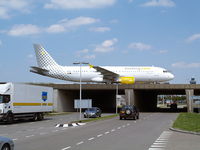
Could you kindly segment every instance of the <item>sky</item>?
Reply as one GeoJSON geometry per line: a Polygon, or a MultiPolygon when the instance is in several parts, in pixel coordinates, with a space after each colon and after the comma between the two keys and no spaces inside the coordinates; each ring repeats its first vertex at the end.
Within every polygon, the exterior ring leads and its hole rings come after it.
{"type": "Polygon", "coordinates": [[[29,72],[31,66],[37,66],[33,45],[35,43],[42,44],[44,48],[48,51],[58,64],[68,66],[78,61],[86,61],[93,65],[106,66],[156,66],[166,68],[176,76],[171,83],[183,84],[188,83],[193,76],[199,84],[200,82],[200,8],[200,0],[103,0],[0,0],[0,82],[54,82],[65,83],[62,81],[46,77],[29,72]]]}

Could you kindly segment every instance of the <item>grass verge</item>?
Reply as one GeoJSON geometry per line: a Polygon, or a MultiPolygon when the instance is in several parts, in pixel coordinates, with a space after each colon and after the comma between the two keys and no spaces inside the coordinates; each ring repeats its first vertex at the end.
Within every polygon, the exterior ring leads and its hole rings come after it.
{"type": "Polygon", "coordinates": [[[84,120],[76,121],[71,122],[73,123],[80,123],[78,122],[84,123],[93,121],[97,121],[101,120],[110,119],[118,116],[118,114],[113,114],[115,115],[110,115],[102,117],[95,118],[91,118],[84,120]]]}
{"type": "Polygon", "coordinates": [[[173,128],[175,128],[188,131],[196,132],[200,132],[200,114],[194,113],[180,113],[176,120],[173,124],[173,128]]]}

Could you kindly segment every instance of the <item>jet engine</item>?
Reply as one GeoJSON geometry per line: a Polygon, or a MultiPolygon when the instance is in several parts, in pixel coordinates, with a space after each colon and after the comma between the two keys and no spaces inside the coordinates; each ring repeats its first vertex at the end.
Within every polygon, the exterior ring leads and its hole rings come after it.
{"type": "Polygon", "coordinates": [[[118,79],[119,83],[124,84],[134,84],[135,82],[135,77],[119,77],[119,81],[118,79]]]}

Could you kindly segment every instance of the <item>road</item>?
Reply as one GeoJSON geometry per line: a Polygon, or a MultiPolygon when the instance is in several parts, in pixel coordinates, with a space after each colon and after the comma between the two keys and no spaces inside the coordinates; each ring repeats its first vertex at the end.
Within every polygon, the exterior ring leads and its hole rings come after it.
{"type": "Polygon", "coordinates": [[[31,122],[19,123],[11,125],[0,125],[0,135],[9,137],[13,139],[15,143],[15,150],[81,150],[103,150],[101,149],[117,150],[166,150],[177,145],[173,142],[177,138],[176,133],[168,130],[168,129],[173,121],[178,115],[174,113],[140,113],[140,119],[136,121],[130,120],[119,120],[118,117],[111,119],[102,121],[94,122],[87,123],[86,125],[76,127],[60,128],[55,128],[55,124],[65,122],[71,118],[72,120],[76,118],[77,114],[53,117],[52,119],[48,119],[44,121],[36,122],[31,122]],[[175,139],[171,142],[171,145],[169,145],[171,138],[175,139]]]}

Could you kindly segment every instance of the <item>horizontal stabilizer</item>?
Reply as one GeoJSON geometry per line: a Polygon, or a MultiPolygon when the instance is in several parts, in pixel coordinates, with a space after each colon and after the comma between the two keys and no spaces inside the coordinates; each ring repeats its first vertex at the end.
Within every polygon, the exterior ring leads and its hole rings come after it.
{"type": "Polygon", "coordinates": [[[38,67],[32,66],[31,67],[30,72],[36,73],[39,74],[44,75],[49,72],[49,70],[43,69],[38,67]]]}

